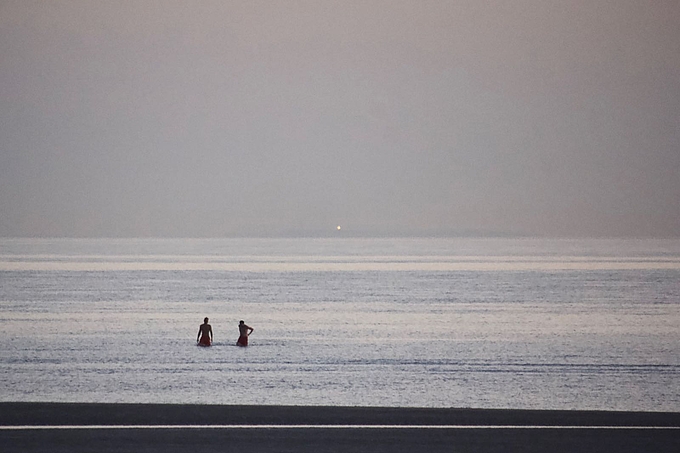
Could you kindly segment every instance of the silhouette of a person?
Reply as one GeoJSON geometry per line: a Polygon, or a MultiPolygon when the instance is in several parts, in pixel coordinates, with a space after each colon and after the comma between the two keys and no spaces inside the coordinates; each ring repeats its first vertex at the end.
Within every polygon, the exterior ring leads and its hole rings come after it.
{"type": "Polygon", "coordinates": [[[253,328],[245,324],[242,319],[239,323],[239,328],[240,336],[237,342],[237,346],[244,346],[242,347],[248,346],[248,336],[253,332],[253,328]]]}
{"type": "Polygon", "coordinates": [[[208,324],[209,319],[210,318],[206,317],[203,324],[199,326],[199,329],[197,337],[197,341],[198,345],[203,346],[211,346],[213,339],[213,334],[212,329],[210,324],[208,324]]]}

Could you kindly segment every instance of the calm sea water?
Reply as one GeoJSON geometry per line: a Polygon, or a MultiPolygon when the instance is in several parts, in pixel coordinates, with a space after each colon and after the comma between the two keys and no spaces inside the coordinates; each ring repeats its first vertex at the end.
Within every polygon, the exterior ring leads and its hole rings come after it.
{"type": "Polygon", "coordinates": [[[52,401],[391,406],[680,411],[680,240],[411,239],[331,239],[115,240],[66,240],[0,239],[0,401],[52,401]],[[207,315],[215,333],[215,346],[201,349],[194,344],[199,325],[207,315]],[[240,319],[255,328],[249,348],[235,347],[240,319]]]}

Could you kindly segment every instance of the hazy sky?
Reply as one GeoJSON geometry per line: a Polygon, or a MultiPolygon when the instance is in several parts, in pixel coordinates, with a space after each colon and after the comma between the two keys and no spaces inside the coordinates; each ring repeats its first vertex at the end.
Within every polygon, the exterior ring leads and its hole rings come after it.
{"type": "Polygon", "coordinates": [[[564,236],[609,235],[680,236],[680,1],[601,0],[327,1],[56,1],[0,0],[0,236],[210,236],[336,234],[340,224],[343,234],[452,234],[469,232],[564,236]]]}

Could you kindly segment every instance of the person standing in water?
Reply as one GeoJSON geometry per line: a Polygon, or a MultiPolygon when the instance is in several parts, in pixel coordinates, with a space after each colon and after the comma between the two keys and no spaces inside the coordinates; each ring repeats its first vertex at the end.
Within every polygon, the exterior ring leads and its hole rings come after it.
{"type": "Polygon", "coordinates": [[[213,334],[212,329],[210,324],[208,324],[209,319],[210,318],[206,317],[203,324],[199,326],[199,329],[197,337],[197,341],[198,345],[203,346],[211,346],[213,339],[213,334]]]}
{"type": "Polygon", "coordinates": [[[239,324],[239,328],[240,336],[237,342],[238,347],[239,346],[248,346],[248,336],[252,333],[254,329],[251,327],[245,324],[243,320],[241,320],[239,324]]]}

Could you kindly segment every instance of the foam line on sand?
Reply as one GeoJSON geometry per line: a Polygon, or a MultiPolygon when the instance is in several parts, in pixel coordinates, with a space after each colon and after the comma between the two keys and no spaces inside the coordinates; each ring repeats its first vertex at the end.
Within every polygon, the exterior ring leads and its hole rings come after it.
{"type": "Polygon", "coordinates": [[[259,425],[245,425],[240,425],[38,425],[0,426],[0,430],[102,430],[119,429],[124,430],[147,429],[164,429],[183,430],[206,429],[406,429],[410,430],[431,429],[487,429],[491,430],[506,429],[516,429],[520,430],[543,429],[593,430],[680,430],[680,426],[582,426],[542,425],[334,425],[291,425],[281,424],[259,425]]]}

